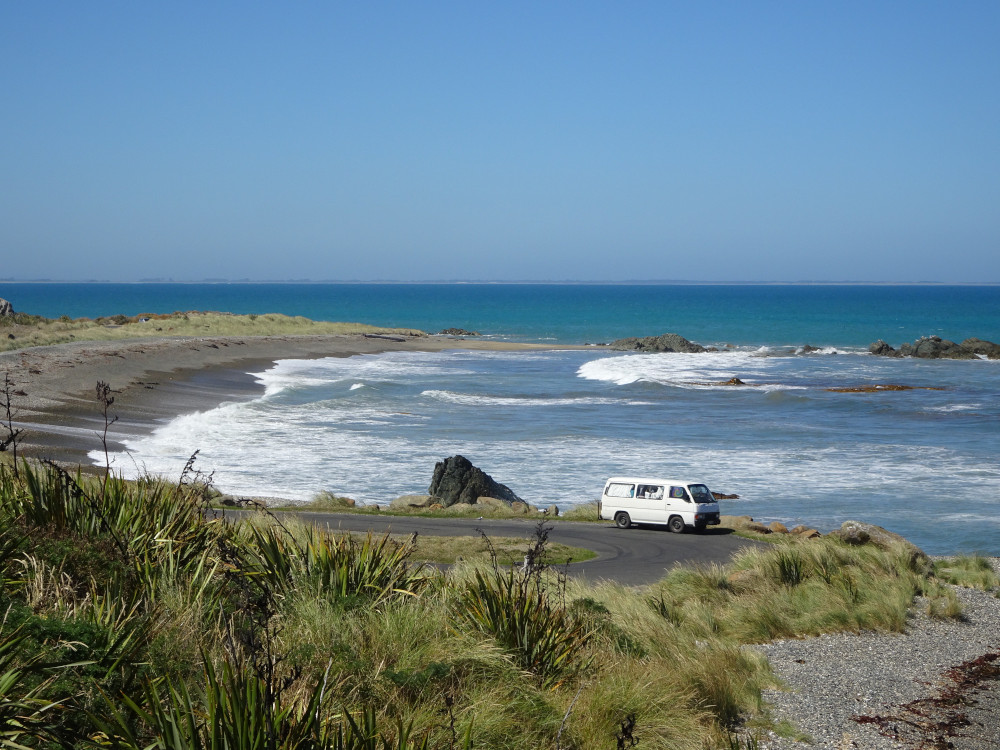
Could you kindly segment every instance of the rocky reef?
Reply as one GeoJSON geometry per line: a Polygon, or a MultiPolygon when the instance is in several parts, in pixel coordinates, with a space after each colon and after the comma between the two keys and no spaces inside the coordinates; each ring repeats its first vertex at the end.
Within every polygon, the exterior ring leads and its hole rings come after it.
{"type": "Polygon", "coordinates": [[[715,350],[706,348],[690,341],[675,333],[666,333],[661,335],[640,338],[632,337],[615,340],[608,345],[610,349],[622,351],[634,351],[656,353],[678,352],[689,353],[698,353],[715,350]]]}
{"type": "Polygon", "coordinates": [[[1000,359],[1000,345],[976,338],[968,338],[958,343],[936,336],[921,337],[913,343],[904,343],[897,350],[881,339],[871,344],[868,348],[869,352],[875,355],[893,357],[912,357],[928,359],[976,359],[984,356],[989,359],[1000,359]]]}

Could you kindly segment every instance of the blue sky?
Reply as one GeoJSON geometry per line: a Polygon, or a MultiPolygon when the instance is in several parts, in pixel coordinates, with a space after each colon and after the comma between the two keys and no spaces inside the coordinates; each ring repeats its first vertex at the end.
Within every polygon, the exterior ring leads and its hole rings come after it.
{"type": "Polygon", "coordinates": [[[519,280],[892,281],[1000,282],[1000,2],[664,2],[134,3],[7,2],[0,5],[0,278],[107,279],[519,280]]]}

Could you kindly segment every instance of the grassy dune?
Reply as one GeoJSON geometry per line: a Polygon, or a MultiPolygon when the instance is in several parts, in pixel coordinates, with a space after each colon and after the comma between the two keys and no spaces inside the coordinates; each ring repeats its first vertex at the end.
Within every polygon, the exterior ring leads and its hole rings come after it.
{"type": "MultiPolygon", "coordinates": [[[[918,594],[936,617],[958,616],[948,580],[995,589],[998,580],[975,557],[943,561],[935,568],[903,547],[849,547],[829,538],[805,541],[789,537],[763,550],[744,553],[728,567],[678,568],[655,585],[637,589],[563,579],[558,568],[464,561],[443,572],[416,564],[411,540],[344,536],[264,514],[232,524],[211,517],[206,479],[190,469],[178,484],[71,475],[54,467],[0,463],[0,735],[6,746],[161,748],[556,748],[585,750],[621,746],[694,749],[746,747],[755,733],[773,726],[760,692],[776,682],[762,656],[741,646],[774,638],[867,628],[899,630],[918,594]]],[[[547,544],[539,537],[531,554],[539,560],[547,544]]]]}
{"type": "Polygon", "coordinates": [[[302,317],[292,317],[279,314],[251,315],[237,315],[215,312],[176,312],[171,314],[142,314],[131,317],[120,315],[105,318],[51,319],[21,314],[10,317],[0,317],[0,352],[30,347],[52,345],[77,341],[111,341],[153,337],[257,336],[350,334],[369,333],[393,333],[403,335],[423,335],[415,329],[390,329],[355,323],[318,322],[302,317]]]}

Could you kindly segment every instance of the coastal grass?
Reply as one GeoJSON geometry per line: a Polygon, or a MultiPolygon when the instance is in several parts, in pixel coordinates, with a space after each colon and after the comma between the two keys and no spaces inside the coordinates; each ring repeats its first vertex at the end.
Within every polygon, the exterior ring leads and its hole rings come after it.
{"type": "MultiPolygon", "coordinates": [[[[833,538],[803,540],[788,534],[771,547],[746,551],[727,566],[677,567],[654,585],[636,588],[569,578],[541,554],[548,544],[540,532],[531,545],[533,565],[508,566],[498,558],[495,542],[485,561],[466,559],[443,571],[416,562],[418,540],[337,534],[267,510],[232,522],[213,512],[211,487],[190,465],[178,483],[70,473],[54,465],[22,463],[16,475],[9,464],[0,465],[0,724],[5,745],[139,749],[148,747],[395,748],[698,748],[731,747],[737,731],[751,744],[756,733],[775,728],[761,694],[778,683],[761,653],[743,646],[771,639],[865,629],[901,630],[918,596],[947,610],[950,585],[903,545],[851,547],[833,538]]],[[[981,569],[976,561],[943,561],[939,571],[981,569]]],[[[969,585],[994,585],[980,572],[968,577],[969,585]]]]}
{"type": "Polygon", "coordinates": [[[94,319],[84,318],[71,319],[66,316],[58,319],[21,315],[10,318],[0,317],[0,326],[7,335],[0,336],[0,351],[84,341],[120,341],[132,339],[174,337],[223,337],[297,335],[375,334],[424,335],[420,330],[401,328],[385,328],[357,323],[315,321],[299,316],[289,316],[277,313],[241,315],[217,312],[188,311],[163,314],[118,315],[94,319]]]}
{"type": "Polygon", "coordinates": [[[936,576],[946,582],[953,585],[990,591],[997,591],[1000,587],[1000,578],[987,558],[977,555],[962,555],[949,558],[939,559],[934,562],[934,571],[936,576]]]}

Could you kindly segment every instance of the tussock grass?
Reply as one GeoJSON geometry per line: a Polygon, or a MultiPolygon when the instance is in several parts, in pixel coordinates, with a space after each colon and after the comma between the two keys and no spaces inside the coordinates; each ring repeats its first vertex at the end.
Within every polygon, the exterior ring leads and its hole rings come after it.
{"type": "Polygon", "coordinates": [[[569,521],[585,521],[598,522],[598,506],[597,502],[593,502],[575,506],[562,513],[559,518],[569,521]]]}
{"type": "Polygon", "coordinates": [[[947,583],[968,588],[975,588],[990,591],[994,591],[1000,588],[1000,580],[990,561],[984,557],[976,555],[965,555],[945,559],[935,560],[934,565],[934,572],[936,576],[947,583]]]}
{"type": "Polygon", "coordinates": [[[0,351],[4,351],[82,341],[120,341],[139,338],[237,336],[310,335],[381,333],[404,335],[426,335],[417,329],[385,328],[358,323],[314,321],[300,316],[289,316],[273,313],[258,315],[235,315],[226,313],[190,311],[167,314],[141,314],[133,316],[118,315],[104,318],[50,319],[33,316],[21,316],[10,322],[0,317],[0,325],[9,336],[0,337],[0,351]]]}
{"type": "Polygon", "coordinates": [[[443,572],[421,565],[412,539],[332,534],[300,522],[291,514],[263,514],[230,524],[213,517],[211,488],[189,465],[179,484],[68,474],[54,466],[23,464],[19,475],[0,463],[0,729],[6,742],[89,747],[97,737],[119,748],[241,746],[259,740],[274,748],[555,748],[597,750],[635,741],[648,748],[724,747],[739,726],[771,727],[761,694],[776,683],[765,660],[744,645],[776,638],[872,628],[900,630],[916,597],[937,617],[961,617],[951,581],[993,588],[997,581],[976,558],[938,562],[937,574],[905,548],[849,547],[833,539],[803,541],[788,537],[768,548],[745,551],[728,566],[678,567],[653,586],[637,589],[565,578],[548,565],[540,527],[528,568],[506,566],[493,543],[485,561],[467,559],[443,572]]]}

